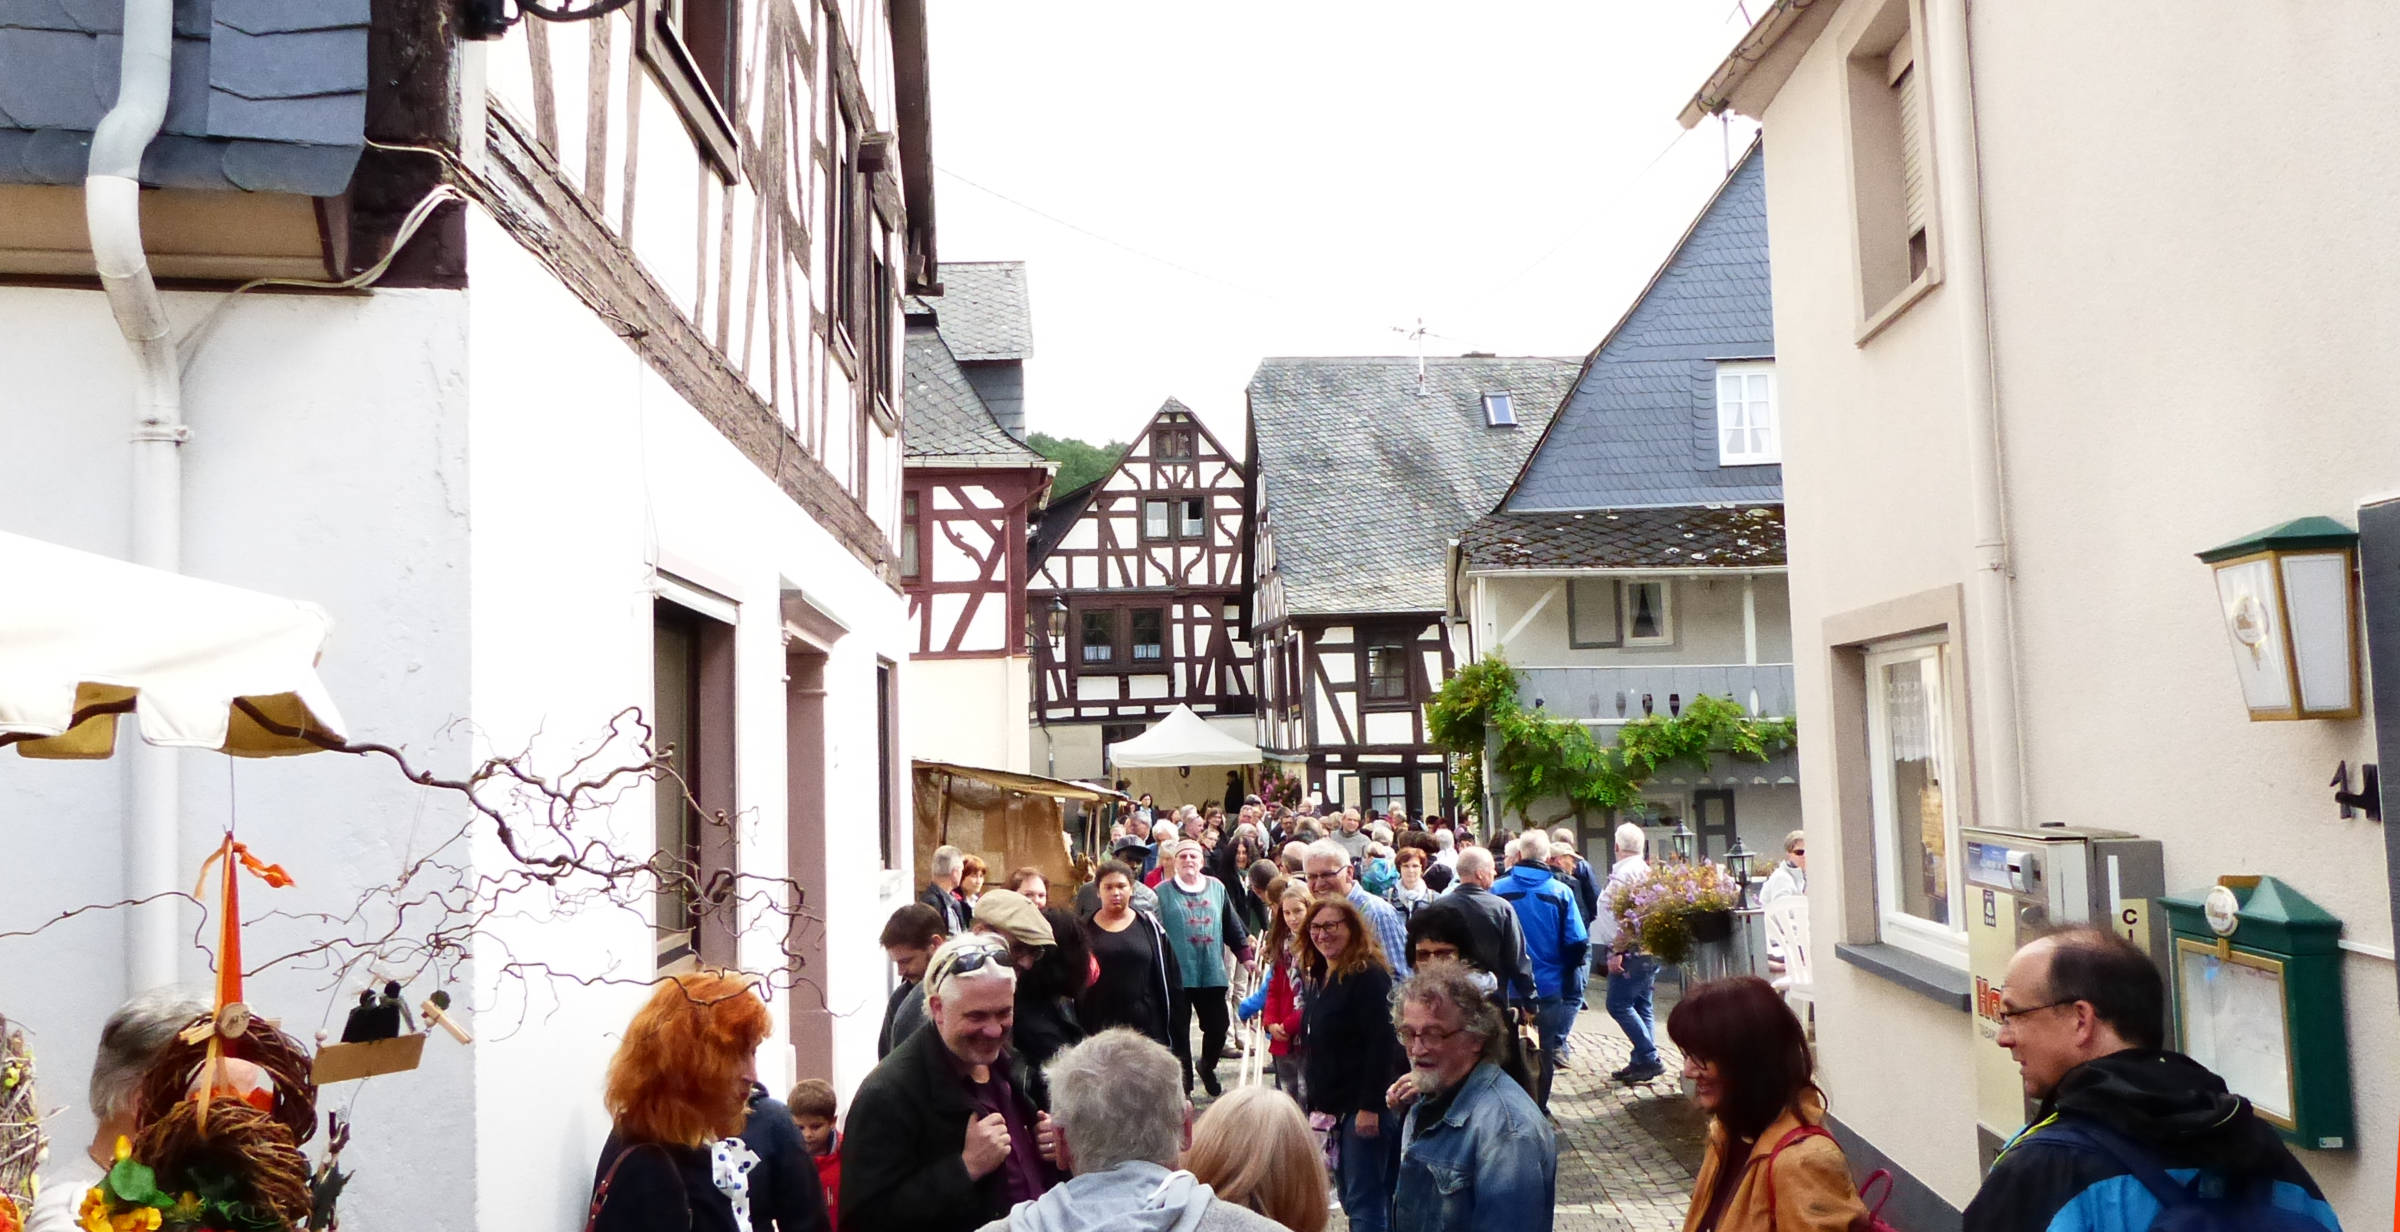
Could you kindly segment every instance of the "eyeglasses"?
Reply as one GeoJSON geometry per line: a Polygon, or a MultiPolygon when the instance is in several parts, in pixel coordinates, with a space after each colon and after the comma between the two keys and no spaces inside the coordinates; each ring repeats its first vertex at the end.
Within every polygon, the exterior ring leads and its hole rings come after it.
{"type": "Polygon", "coordinates": [[[2046,1010],[2074,1005],[2081,999],[2065,999],[2044,1004],[2016,1009],[2000,1009],[1995,1012],[1996,1019],[2004,1026],[2011,1026],[2018,1019],[2024,1016],[2046,1010]]]}
{"type": "Polygon", "coordinates": [[[1792,849],[1791,854],[1795,856],[1805,856],[1807,852],[1805,847],[1799,847],[1792,849]]]}
{"type": "Polygon", "coordinates": [[[1421,1043],[1431,1047],[1439,1047],[1464,1032],[1464,1028],[1450,1029],[1431,1028],[1417,1029],[1403,1027],[1396,1030],[1403,1047],[1412,1048],[1421,1043]]]}
{"type": "Polygon", "coordinates": [[[1309,884],[1314,885],[1324,882],[1331,882],[1336,881],[1342,876],[1343,870],[1336,869],[1329,871],[1310,871],[1305,873],[1305,878],[1309,884]]]}
{"type": "Polygon", "coordinates": [[[1307,927],[1309,932],[1313,934],[1340,931],[1346,931],[1349,926],[1345,921],[1311,921],[1307,927]]]}

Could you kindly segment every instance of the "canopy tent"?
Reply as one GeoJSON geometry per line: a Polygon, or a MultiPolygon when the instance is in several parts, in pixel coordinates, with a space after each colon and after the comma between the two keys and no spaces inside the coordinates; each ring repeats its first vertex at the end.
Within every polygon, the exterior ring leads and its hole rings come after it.
{"type": "MultiPolygon", "coordinates": [[[[1036,868],[1051,883],[1074,886],[1080,876],[1067,841],[1062,801],[1073,800],[1089,805],[1123,802],[1126,798],[1108,788],[1027,774],[917,759],[913,764],[916,862],[920,870],[928,868],[935,848],[949,844],[987,861],[992,885],[1001,885],[1010,872],[1023,867],[1036,868]]],[[[1098,812],[1085,809],[1087,852],[1098,840],[1098,812]]]]}
{"type": "Polygon", "coordinates": [[[1257,765],[1263,759],[1258,747],[1216,729],[1186,705],[1179,705],[1139,736],[1107,746],[1110,765],[1118,770],[1257,765]]]}
{"type": "Polygon", "coordinates": [[[134,712],[142,738],[153,745],[213,749],[240,756],[267,757],[311,752],[341,740],[342,721],[315,667],[332,622],[319,607],[0,532],[0,746],[13,744],[21,755],[42,758],[105,758],[114,751],[117,715],[134,712]],[[297,729],[302,735],[283,735],[270,728],[297,729]]]}

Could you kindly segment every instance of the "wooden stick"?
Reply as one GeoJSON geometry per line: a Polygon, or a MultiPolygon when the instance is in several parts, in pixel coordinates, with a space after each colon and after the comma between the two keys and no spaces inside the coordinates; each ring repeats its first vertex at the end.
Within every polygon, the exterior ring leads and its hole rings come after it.
{"type": "Polygon", "coordinates": [[[428,1025],[438,1025],[457,1041],[463,1044],[471,1044],[473,1040],[472,1036],[453,1021],[437,1006],[430,999],[420,1005],[419,1012],[428,1025]]]}

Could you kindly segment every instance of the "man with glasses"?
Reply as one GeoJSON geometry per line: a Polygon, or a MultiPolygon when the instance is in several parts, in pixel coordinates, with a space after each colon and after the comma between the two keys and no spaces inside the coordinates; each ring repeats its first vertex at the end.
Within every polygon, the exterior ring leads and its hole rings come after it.
{"type": "Polygon", "coordinates": [[[1401,1148],[1391,1225],[1392,1232],[1480,1232],[1485,1229],[1550,1228],[1554,1217],[1556,1148],[1547,1119],[1519,1084],[1507,1076],[1497,1062],[1509,1032],[1499,1008],[1484,995],[1464,964],[1432,961],[1401,984],[1393,995],[1396,1030],[1409,1060],[1410,1073],[1392,1086],[1394,1106],[1413,1101],[1402,1127],[1401,1148]]]}
{"type": "Polygon", "coordinates": [[[1405,926],[1396,910],[1381,898],[1367,893],[1354,882],[1349,854],[1342,845],[1329,838],[1312,843],[1303,854],[1303,870],[1311,896],[1337,894],[1348,898],[1367,919],[1396,977],[1403,978],[1410,974],[1405,926]]]}
{"type": "Polygon", "coordinates": [[[1006,939],[988,933],[954,937],[935,951],[923,979],[932,1030],[920,1030],[897,1046],[865,1079],[852,1104],[845,1128],[840,1225],[858,1228],[905,1228],[934,1232],[964,1232],[1005,1216],[1014,1204],[1037,1199],[1061,1178],[1041,1153],[1037,1135],[1042,1123],[1027,1095],[1027,1080],[1009,1047],[1017,975],[1006,939]]]}
{"type": "Polygon", "coordinates": [[[2216,1075],[2184,1055],[2164,1050],[2166,1026],[2164,982],[2149,957],[2125,939],[2105,930],[2079,926],[2036,939],[2011,958],[2000,995],[1998,1044],[2013,1053],[2026,1093],[2040,1104],[2032,1123],[2005,1146],[1964,1215],[1964,1232],[2003,1232],[2070,1227],[2095,1232],[2143,1232],[2167,1208],[2187,1203],[2216,1221],[2175,1226],[2339,1230],[2333,1210],[2274,1129],[2216,1075]]]}

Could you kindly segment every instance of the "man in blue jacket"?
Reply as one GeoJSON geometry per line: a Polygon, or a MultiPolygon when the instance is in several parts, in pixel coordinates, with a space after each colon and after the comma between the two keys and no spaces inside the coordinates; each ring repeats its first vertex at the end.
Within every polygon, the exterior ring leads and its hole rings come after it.
{"type": "Polygon", "coordinates": [[[1503,1071],[1496,1057],[1510,1033],[1499,1007],[1483,994],[1464,964],[1433,960],[1395,991],[1397,1030],[1412,1072],[1394,1084],[1386,1097],[1395,1107],[1413,1102],[1401,1131],[1402,1144],[1391,1221],[1392,1232],[1468,1232],[1551,1228],[1555,1213],[1557,1148],[1551,1128],[1533,1100],[1503,1071]]]}
{"type": "Polygon", "coordinates": [[[1538,1100],[1545,1112],[1554,1074],[1583,998],[1589,947],[1588,931],[1572,892],[1553,875],[1548,863],[1551,853],[1549,838],[1541,830],[1530,830],[1509,844],[1510,871],[1494,883],[1491,891],[1516,910],[1534,972],[1535,991],[1534,1006],[1543,1060],[1538,1083],[1538,1100]]]}

